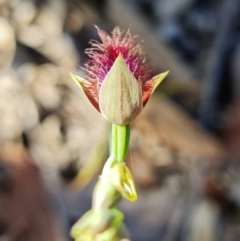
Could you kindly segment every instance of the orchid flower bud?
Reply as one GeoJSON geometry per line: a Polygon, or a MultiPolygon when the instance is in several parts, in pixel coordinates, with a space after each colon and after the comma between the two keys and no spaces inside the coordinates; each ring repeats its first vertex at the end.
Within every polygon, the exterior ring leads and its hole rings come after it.
{"type": "Polygon", "coordinates": [[[107,230],[106,231],[102,233],[97,235],[96,240],[97,241],[126,241],[130,239],[125,239],[129,236],[126,228],[124,224],[122,223],[121,222],[118,226],[112,227],[107,230]]]}
{"type": "Polygon", "coordinates": [[[87,241],[85,240],[93,241],[98,240],[95,238],[102,234],[106,233],[104,232],[112,233],[112,229],[116,234],[116,231],[121,225],[123,221],[124,216],[121,212],[115,209],[106,209],[102,208],[104,209],[93,209],[87,212],[83,217],[79,219],[75,225],[72,228],[70,233],[71,237],[78,241],[87,241]]]}
{"type": "Polygon", "coordinates": [[[130,171],[124,162],[120,162],[122,163],[117,163],[113,166],[109,172],[109,179],[112,180],[112,181],[116,188],[121,194],[122,196],[131,201],[135,201],[137,199],[137,195],[134,182],[130,171]]]}
{"type": "Polygon", "coordinates": [[[168,72],[163,73],[154,77],[150,77],[150,72],[143,55],[144,55],[140,45],[136,43],[138,36],[131,36],[129,29],[126,33],[117,26],[113,31],[111,36],[98,28],[97,30],[102,42],[102,44],[92,40],[90,43],[92,47],[86,50],[89,59],[85,66],[86,75],[83,77],[73,74],[71,76],[78,86],[82,89],[93,106],[108,120],[112,123],[118,125],[126,125],[130,123],[139,115],[155,89],[167,75],[168,72]]]}

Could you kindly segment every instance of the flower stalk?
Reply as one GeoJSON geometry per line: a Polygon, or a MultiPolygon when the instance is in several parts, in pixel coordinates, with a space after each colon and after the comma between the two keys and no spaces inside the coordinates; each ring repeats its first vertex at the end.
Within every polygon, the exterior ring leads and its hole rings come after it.
{"type": "Polygon", "coordinates": [[[123,126],[112,124],[112,135],[111,154],[118,162],[124,162],[125,159],[128,151],[129,146],[130,134],[130,125],[123,125],[123,126]]]}
{"type": "Polygon", "coordinates": [[[89,59],[84,68],[86,72],[86,76],[79,76],[75,74],[71,74],[72,80],[80,87],[95,109],[112,124],[112,129],[110,145],[110,155],[105,164],[101,175],[95,187],[93,194],[92,209],[85,214],[73,227],[71,231],[71,236],[77,241],[119,241],[123,238],[127,238],[127,234],[125,226],[123,222],[124,216],[121,212],[117,210],[116,206],[122,196],[130,201],[136,201],[137,197],[137,193],[132,175],[125,162],[126,157],[129,149],[130,131],[130,123],[140,114],[153,92],[166,76],[168,72],[163,73],[154,77],[150,77],[150,72],[143,57],[143,52],[140,45],[136,43],[138,36],[132,36],[129,30],[126,32],[117,27],[113,31],[111,36],[97,28],[98,33],[102,42],[90,41],[91,47],[86,50],[89,59]]]}

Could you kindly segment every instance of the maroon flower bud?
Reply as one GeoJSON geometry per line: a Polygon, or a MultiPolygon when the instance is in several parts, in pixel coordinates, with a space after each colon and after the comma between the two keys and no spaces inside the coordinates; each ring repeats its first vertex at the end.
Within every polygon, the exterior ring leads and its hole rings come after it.
{"type": "Polygon", "coordinates": [[[124,125],[128,124],[138,116],[156,87],[166,76],[168,72],[163,73],[152,78],[150,78],[150,72],[146,64],[143,52],[140,45],[136,43],[138,36],[131,36],[129,29],[126,33],[117,26],[113,31],[111,36],[98,28],[97,30],[102,42],[91,41],[90,43],[92,47],[86,50],[89,59],[85,66],[86,76],[82,77],[72,74],[71,75],[73,79],[82,89],[93,106],[108,120],[112,123],[119,125],[124,125]]]}

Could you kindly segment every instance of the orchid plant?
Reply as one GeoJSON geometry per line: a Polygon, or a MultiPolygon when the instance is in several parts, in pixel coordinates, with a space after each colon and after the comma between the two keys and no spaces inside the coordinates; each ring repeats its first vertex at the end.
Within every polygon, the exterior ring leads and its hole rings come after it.
{"type": "Polygon", "coordinates": [[[79,76],[75,74],[70,75],[75,82],[83,91],[88,99],[98,112],[112,124],[112,133],[110,147],[110,155],[105,164],[101,175],[95,187],[93,195],[92,209],[85,214],[73,227],[71,231],[71,236],[77,241],[118,241],[127,237],[127,231],[123,223],[124,215],[115,207],[122,196],[130,201],[134,201],[138,198],[133,178],[129,169],[124,162],[129,149],[130,129],[130,124],[141,112],[155,89],[167,75],[168,72],[162,73],[154,77],[150,77],[151,72],[147,66],[142,48],[137,42],[138,36],[132,36],[129,30],[125,32],[118,27],[113,29],[111,36],[96,26],[101,42],[93,41],[90,42],[91,47],[86,50],[89,59],[83,68],[86,72],[86,76],[79,76]]]}

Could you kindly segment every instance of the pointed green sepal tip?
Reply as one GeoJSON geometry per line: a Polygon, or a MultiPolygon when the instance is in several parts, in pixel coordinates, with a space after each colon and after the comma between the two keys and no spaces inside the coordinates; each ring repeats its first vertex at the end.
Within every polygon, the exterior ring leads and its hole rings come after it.
{"type": "Polygon", "coordinates": [[[82,90],[90,102],[97,111],[100,112],[99,105],[97,99],[98,99],[96,91],[96,83],[91,83],[82,77],[72,73],[70,73],[70,75],[72,79],[81,90],[82,88],[82,90]],[[91,89],[90,87],[91,85],[91,89]]]}
{"type": "Polygon", "coordinates": [[[120,53],[104,80],[101,86],[99,93],[99,104],[102,115],[113,124],[122,125],[128,124],[138,116],[142,110],[142,92],[140,84],[133,75],[129,69],[123,58],[120,53]]]}
{"type": "Polygon", "coordinates": [[[87,83],[87,81],[83,78],[75,74],[71,73],[70,74],[70,75],[72,79],[79,88],[83,89],[84,83],[87,83]]]}
{"type": "Polygon", "coordinates": [[[149,86],[150,86],[148,90],[146,91],[144,91],[143,96],[143,105],[144,107],[153,93],[154,91],[158,86],[166,77],[169,73],[169,71],[167,71],[165,72],[160,74],[156,76],[149,80],[149,86]]]}
{"type": "Polygon", "coordinates": [[[154,86],[152,92],[154,92],[154,91],[162,81],[166,78],[169,73],[169,71],[167,71],[165,72],[160,74],[154,77],[153,76],[154,86]]]}

